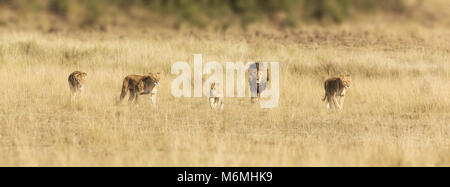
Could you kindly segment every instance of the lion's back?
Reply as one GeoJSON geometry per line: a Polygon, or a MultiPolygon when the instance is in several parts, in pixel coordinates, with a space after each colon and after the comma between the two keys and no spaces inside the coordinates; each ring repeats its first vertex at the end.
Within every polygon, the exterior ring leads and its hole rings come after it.
{"type": "Polygon", "coordinates": [[[324,83],[324,87],[326,92],[326,94],[334,94],[334,93],[344,89],[344,88],[349,86],[351,82],[351,78],[348,76],[341,76],[339,77],[335,77],[327,79],[324,83]]]}

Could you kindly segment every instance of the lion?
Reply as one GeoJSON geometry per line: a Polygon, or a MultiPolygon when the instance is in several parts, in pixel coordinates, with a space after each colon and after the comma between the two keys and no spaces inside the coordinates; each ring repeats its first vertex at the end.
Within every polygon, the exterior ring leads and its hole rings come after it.
{"type": "Polygon", "coordinates": [[[269,80],[270,76],[270,72],[269,69],[265,63],[261,62],[257,62],[250,65],[248,70],[249,74],[249,82],[251,98],[251,102],[253,103],[258,102],[260,98],[262,93],[266,90],[269,80]]]}
{"type": "Polygon", "coordinates": [[[224,106],[223,97],[220,96],[220,94],[216,88],[216,83],[212,83],[210,89],[210,93],[209,102],[211,109],[216,110],[216,109],[223,110],[223,104],[224,106]]]}
{"type": "Polygon", "coordinates": [[[82,92],[84,89],[84,84],[87,73],[79,71],[74,71],[69,75],[68,80],[72,97],[72,100],[76,98],[78,94],[82,92]]]}
{"type": "Polygon", "coordinates": [[[130,103],[134,100],[136,104],[138,101],[139,96],[142,95],[150,94],[152,103],[156,103],[156,96],[158,89],[160,78],[160,73],[158,72],[156,73],[149,73],[149,75],[129,75],[124,78],[123,83],[122,89],[119,102],[118,101],[118,105],[123,99],[126,95],[128,91],[130,91],[129,102],[130,103]]]}
{"type": "Polygon", "coordinates": [[[325,95],[323,99],[321,100],[323,101],[327,100],[327,108],[334,107],[332,106],[342,109],[346,91],[350,88],[351,80],[351,76],[349,75],[345,75],[343,76],[335,77],[327,79],[324,83],[325,95]],[[339,96],[339,103],[337,100],[336,96],[339,96]]]}

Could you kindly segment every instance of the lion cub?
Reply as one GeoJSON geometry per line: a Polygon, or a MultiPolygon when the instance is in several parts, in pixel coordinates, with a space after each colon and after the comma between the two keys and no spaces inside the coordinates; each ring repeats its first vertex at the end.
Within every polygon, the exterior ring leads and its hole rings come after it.
{"type": "Polygon", "coordinates": [[[216,109],[223,110],[223,104],[224,106],[223,98],[219,92],[218,91],[216,87],[216,83],[212,83],[210,89],[210,93],[209,102],[211,109],[216,110],[216,109]]]}
{"type": "Polygon", "coordinates": [[[265,91],[270,80],[269,81],[270,76],[270,72],[268,67],[266,63],[261,62],[257,62],[250,65],[248,70],[249,76],[249,83],[251,98],[251,103],[255,103],[259,101],[262,93],[265,91]]]}
{"type": "Polygon", "coordinates": [[[83,91],[85,78],[87,75],[87,73],[79,71],[75,71],[69,75],[68,80],[71,92],[72,97],[72,101],[76,96],[83,91]]]}
{"type": "Polygon", "coordinates": [[[156,99],[157,89],[159,85],[160,77],[160,73],[159,72],[155,73],[149,73],[149,75],[129,75],[124,78],[119,103],[123,100],[129,90],[130,94],[129,99],[129,103],[131,103],[134,99],[136,103],[137,102],[140,95],[150,94],[151,96],[152,103],[156,103],[156,99]]]}
{"type": "Polygon", "coordinates": [[[327,108],[334,107],[332,106],[342,109],[345,95],[346,91],[350,88],[351,80],[351,79],[350,75],[345,75],[343,76],[330,78],[325,81],[324,83],[325,95],[323,99],[322,98],[323,101],[327,100],[327,108]],[[336,96],[339,96],[339,103],[337,100],[336,96]]]}

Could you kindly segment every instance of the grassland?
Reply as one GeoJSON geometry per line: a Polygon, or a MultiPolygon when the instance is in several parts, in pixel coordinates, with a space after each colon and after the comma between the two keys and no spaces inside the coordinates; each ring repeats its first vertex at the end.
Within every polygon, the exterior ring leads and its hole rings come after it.
{"type": "Polygon", "coordinates": [[[450,166],[450,68],[449,64],[450,32],[446,26],[433,27],[411,24],[344,24],[339,26],[320,27],[310,26],[286,31],[252,28],[245,32],[239,31],[216,32],[144,28],[138,29],[111,29],[107,32],[93,31],[63,31],[50,33],[33,30],[0,29],[0,148],[0,166],[7,166],[450,166]],[[170,83],[176,76],[170,74],[171,65],[179,60],[192,64],[194,53],[201,53],[205,62],[213,60],[217,62],[263,60],[280,62],[280,105],[273,109],[262,109],[250,104],[250,98],[226,98],[223,113],[210,111],[206,98],[174,98],[170,93],[170,83]],[[142,98],[138,105],[115,105],[120,93],[122,78],[129,74],[143,74],[152,71],[163,72],[157,106],[152,106],[148,97],[142,98]],[[328,111],[321,100],[323,96],[323,79],[349,72],[354,79],[342,111],[328,111]],[[74,69],[88,72],[85,92],[77,103],[71,104],[67,77],[74,69]]]}

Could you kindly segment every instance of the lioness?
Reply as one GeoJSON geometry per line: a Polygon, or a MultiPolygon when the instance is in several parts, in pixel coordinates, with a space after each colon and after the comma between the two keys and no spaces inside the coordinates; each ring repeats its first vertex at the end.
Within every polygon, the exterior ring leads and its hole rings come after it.
{"type": "Polygon", "coordinates": [[[76,96],[83,91],[85,78],[87,75],[87,73],[79,71],[75,71],[69,75],[68,80],[72,97],[72,101],[76,96]]]}
{"type": "Polygon", "coordinates": [[[211,109],[215,110],[216,109],[223,110],[223,104],[224,106],[223,98],[219,92],[218,91],[216,87],[216,83],[212,83],[210,89],[210,93],[209,102],[211,109]]]}
{"type": "Polygon", "coordinates": [[[158,72],[156,73],[149,73],[149,75],[129,75],[124,78],[123,82],[122,91],[120,97],[120,99],[118,103],[120,103],[126,95],[128,91],[130,91],[129,102],[130,104],[134,99],[136,103],[138,100],[139,95],[151,94],[151,97],[152,103],[156,103],[156,100],[157,88],[159,84],[160,78],[160,73],[158,72]]]}
{"type": "Polygon", "coordinates": [[[351,79],[350,75],[344,75],[346,76],[335,77],[327,79],[324,83],[325,93],[325,97],[324,95],[323,101],[327,100],[327,107],[328,109],[333,106],[342,109],[344,100],[345,94],[348,88],[350,88],[351,80],[351,79]],[[339,96],[339,102],[337,101],[336,96],[339,96]]]}

